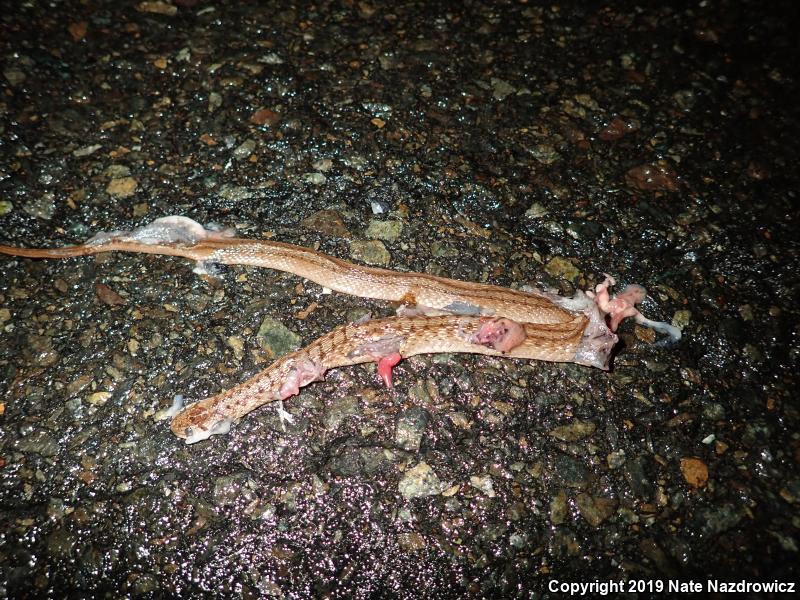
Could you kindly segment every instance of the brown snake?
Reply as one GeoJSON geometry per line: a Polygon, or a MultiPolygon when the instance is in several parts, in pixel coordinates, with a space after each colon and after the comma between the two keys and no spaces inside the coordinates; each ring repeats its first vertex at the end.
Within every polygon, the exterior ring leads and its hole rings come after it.
{"type": "Polygon", "coordinates": [[[386,300],[419,307],[426,316],[406,316],[377,319],[340,326],[301,349],[284,356],[247,381],[221,393],[184,407],[174,406],[171,430],[189,444],[228,431],[232,423],[264,403],[288,398],[332,368],[374,361],[387,384],[391,386],[391,367],[404,357],[422,353],[463,352],[562,362],[574,362],[605,369],[617,337],[606,325],[604,315],[611,314],[613,326],[627,315],[678,338],[681,332],[666,324],[645,320],[632,305],[644,298],[644,289],[634,285],[612,299],[607,296],[610,278],[593,293],[579,293],[573,300],[550,294],[533,293],[415,273],[400,272],[358,265],[305,248],[284,243],[234,238],[232,230],[212,231],[184,216],[165,217],[131,231],[99,233],[82,245],[49,249],[31,249],[0,245],[0,253],[31,258],[63,258],[115,251],[181,256],[203,263],[243,264],[270,268],[295,274],[336,291],[363,297],[386,300]]]}

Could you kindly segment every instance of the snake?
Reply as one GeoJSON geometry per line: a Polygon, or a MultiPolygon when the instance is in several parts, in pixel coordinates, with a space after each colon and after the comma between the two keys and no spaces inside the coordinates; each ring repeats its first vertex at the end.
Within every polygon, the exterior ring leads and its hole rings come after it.
{"type": "Polygon", "coordinates": [[[185,406],[179,396],[169,411],[171,431],[189,445],[226,432],[246,414],[267,403],[278,401],[282,418],[292,418],[282,408],[282,400],[297,394],[302,386],[322,379],[328,369],[377,361],[378,372],[388,387],[392,387],[391,370],[403,357],[433,353],[472,353],[523,359],[574,363],[606,369],[618,338],[613,331],[622,319],[629,316],[678,340],[681,331],[668,324],[644,319],[635,307],[644,297],[644,287],[630,286],[612,298],[607,289],[616,282],[609,276],[592,291],[579,292],[571,299],[549,292],[525,291],[419,273],[397,271],[353,263],[307,248],[277,241],[237,238],[235,230],[212,225],[206,227],[187,217],[172,214],[129,231],[100,232],[82,244],[53,248],[25,248],[0,244],[0,253],[19,257],[60,259],[115,251],[177,256],[195,260],[201,273],[209,264],[248,265],[291,273],[341,293],[398,303],[402,308],[395,317],[362,320],[337,327],[298,350],[279,357],[264,370],[235,387],[185,406]]]}

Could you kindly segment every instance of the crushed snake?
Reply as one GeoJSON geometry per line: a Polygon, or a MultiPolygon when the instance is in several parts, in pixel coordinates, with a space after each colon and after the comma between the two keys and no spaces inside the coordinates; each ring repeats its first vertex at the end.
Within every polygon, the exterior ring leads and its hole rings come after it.
{"type": "Polygon", "coordinates": [[[177,402],[170,411],[172,431],[188,445],[228,431],[234,422],[265,403],[282,400],[298,393],[301,387],[322,378],[328,369],[368,362],[378,362],[378,373],[391,388],[391,369],[401,358],[424,353],[475,353],[516,358],[575,363],[606,369],[618,337],[612,332],[626,316],[679,340],[681,331],[668,324],[645,319],[635,307],[645,296],[644,287],[632,285],[612,298],[607,290],[616,282],[609,276],[591,292],[578,292],[574,298],[565,298],[552,293],[529,292],[411,272],[401,272],[354,264],[307,248],[274,241],[237,238],[233,229],[206,227],[186,217],[169,215],[130,231],[100,232],[79,246],[34,249],[0,245],[1,254],[33,258],[65,258],[115,251],[180,256],[197,261],[201,273],[207,263],[250,265],[293,273],[332,290],[361,297],[393,301],[407,307],[404,315],[341,325],[301,349],[281,357],[249,380],[221,393],[184,407],[177,402]]]}

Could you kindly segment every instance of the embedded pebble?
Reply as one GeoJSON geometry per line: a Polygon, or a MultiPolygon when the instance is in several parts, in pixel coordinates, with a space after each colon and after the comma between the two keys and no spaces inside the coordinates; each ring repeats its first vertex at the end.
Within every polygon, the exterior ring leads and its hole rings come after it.
{"type": "Polygon", "coordinates": [[[324,209],[316,212],[303,219],[300,224],[305,228],[328,235],[345,238],[350,238],[351,234],[345,225],[340,214],[336,210],[324,209]]]}
{"type": "Polygon", "coordinates": [[[226,345],[233,351],[234,355],[237,360],[241,360],[244,355],[244,348],[245,342],[241,336],[229,336],[226,340],[226,345]]]}
{"type": "Polygon", "coordinates": [[[571,260],[560,257],[554,257],[544,267],[545,271],[551,275],[565,280],[570,282],[574,282],[580,277],[580,270],[575,266],[571,260]]]}
{"type": "Polygon", "coordinates": [[[47,220],[52,219],[56,208],[55,195],[51,193],[45,193],[35,200],[25,203],[22,208],[25,212],[34,217],[47,220]]]}
{"type": "Polygon", "coordinates": [[[469,482],[471,486],[481,491],[485,495],[490,498],[494,498],[496,495],[494,490],[492,477],[488,475],[481,475],[477,476],[470,476],[469,482]]]}
{"type": "Polygon", "coordinates": [[[556,427],[547,433],[553,437],[562,441],[569,442],[573,442],[591,435],[596,431],[596,424],[591,422],[575,420],[567,425],[556,427]]]}
{"type": "Polygon", "coordinates": [[[562,490],[560,490],[557,495],[552,498],[549,507],[549,514],[550,522],[554,525],[558,525],[564,523],[569,515],[569,507],[567,501],[567,494],[562,490]]]}
{"type": "Polygon", "coordinates": [[[401,448],[411,452],[418,452],[429,417],[428,412],[416,406],[404,411],[398,415],[395,430],[394,442],[401,448]]]}
{"type": "Polygon", "coordinates": [[[380,200],[371,200],[370,203],[372,213],[376,215],[387,214],[392,209],[388,202],[380,200]]]}
{"type": "Polygon", "coordinates": [[[325,428],[331,431],[336,430],[346,418],[360,414],[358,399],[352,396],[348,396],[333,401],[326,407],[323,421],[325,428]]]}
{"type": "Polygon", "coordinates": [[[217,193],[220,198],[229,201],[239,201],[251,199],[256,195],[255,191],[247,187],[243,186],[227,185],[222,185],[217,193]]]}
{"type": "Polygon", "coordinates": [[[617,501],[611,498],[593,496],[587,493],[579,493],[576,498],[576,504],[582,517],[593,527],[597,527],[614,514],[614,511],[617,505],[617,501]]]}
{"type": "Polygon", "coordinates": [[[569,487],[583,488],[586,484],[588,474],[588,470],[585,464],[577,459],[559,452],[553,460],[552,464],[549,468],[549,474],[555,483],[569,487]]]}
{"type": "Polygon", "coordinates": [[[501,101],[516,91],[516,88],[506,81],[499,78],[492,78],[491,83],[493,92],[493,96],[496,100],[501,101]]]}
{"type": "Polygon", "coordinates": [[[405,500],[427,496],[436,495],[442,492],[447,486],[443,484],[430,466],[426,462],[421,462],[414,467],[404,472],[402,477],[398,485],[398,490],[405,500]]]}
{"type": "Polygon", "coordinates": [[[609,469],[616,469],[620,467],[625,463],[626,457],[624,450],[620,450],[613,452],[609,453],[606,457],[606,461],[609,469]]]}
{"type": "Polygon", "coordinates": [[[118,198],[127,198],[133,195],[136,191],[138,184],[137,180],[133,177],[113,178],[106,187],[106,191],[110,196],[118,198]]]}
{"type": "Polygon", "coordinates": [[[312,163],[312,167],[317,171],[324,173],[329,172],[333,165],[333,161],[328,158],[324,158],[316,160],[312,163]]]}
{"type": "Polygon", "coordinates": [[[270,358],[275,358],[296,350],[300,348],[302,340],[300,336],[289,329],[280,322],[270,317],[266,317],[262,322],[257,333],[256,340],[260,347],[268,354],[270,358]]]}
{"type": "Polygon", "coordinates": [[[236,504],[243,501],[249,501],[253,499],[254,495],[248,484],[249,480],[249,474],[244,472],[218,477],[214,480],[211,494],[212,502],[217,506],[227,506],[236,504]]]}
{"type": "Polygon", "coordinates": [[[350,255],[353,260],[371,265],[386,266],[391,262],[391,256],[383,243],[377,240],[371,240],[369,241],[352,241],[350,245],[350,255]]]}
{"type": "Polygon", "coordinates": [[[57,455],[60,447],[55,437],[50,433],[42,429],[34,429],[33,431],[15,440],[13,445],[15,449],[21,452],[29,452],[38,454],[45,457],[52,457],[57,455]]]}
{"type": "Polygon", "coordinates": [[[303,180],[307,183],[314,185],[322,185],[326,183],[327,179],[325,175],[321,173],[317,172],[306,173],[303,177],[303,180]]]}
{"type": "Polygon", "coordinates": [[[395,242],[400,236],[403,229],[403,225],[401,221],[395,220],[383,221],[372,219],[369,224],[365,232],[366,237],[382,240],[388,242],[395,242]]]}
{"type": "Polygon", "coordinates": [[[241,160],[249,158],[251,154],[255,151],[256,147],[256,141],[252,139],[248,139],[243,142],[234,150],[232,155],[234,159],[241,160]]]}

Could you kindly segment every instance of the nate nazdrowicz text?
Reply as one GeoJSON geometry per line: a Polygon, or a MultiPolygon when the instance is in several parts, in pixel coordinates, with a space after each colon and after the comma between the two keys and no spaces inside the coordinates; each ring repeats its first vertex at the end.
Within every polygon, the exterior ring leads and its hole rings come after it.
{"type": "Polygon", "coordinates": [[[597,595],[604,596],[611,594],[645,592],[704,593],[791,593],[795,592],[795,582],[784,582],[776,580],[765,582],[755,582],[743,580],[737,581],[725,581],[713,579],[702,581],[691,580],[687,581],[651,579],[635,579],[626,581],[565,582],[557,580],[548,581],[548,590],[552,593],[560,593],[575,596],[597,595]]]}

